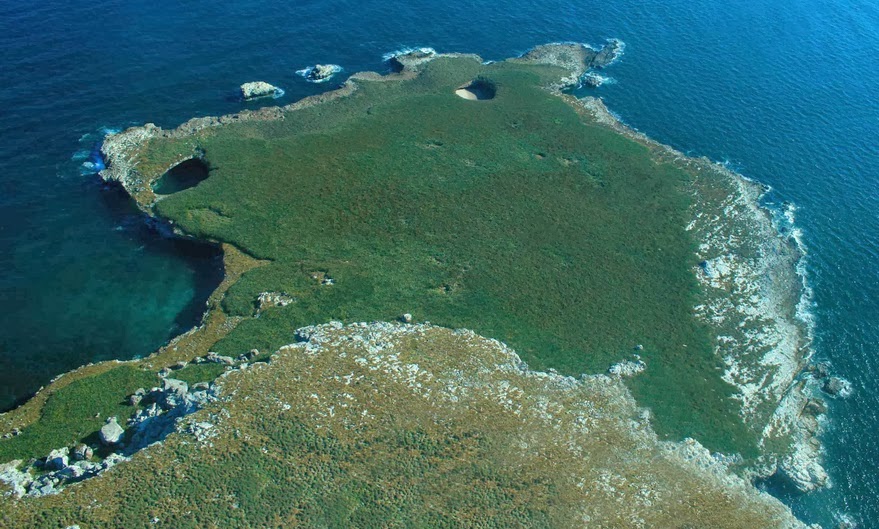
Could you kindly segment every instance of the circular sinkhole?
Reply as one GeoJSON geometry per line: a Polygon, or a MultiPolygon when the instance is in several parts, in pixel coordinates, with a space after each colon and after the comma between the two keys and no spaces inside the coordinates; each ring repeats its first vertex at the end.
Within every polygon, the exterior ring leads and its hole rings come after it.
{"type": "Polygon", "coordinates": [[[155,181],[152,187],[155,193],[163,195],[170,194],[194,187],[204,180],[208,178],[210,169],[206,162],[199,158],[191,158],[176,165],[170,169],[155,181]]]}
{"type": "Polygon", "coordinates": [[[460,87],[455,90],[455,94],[464,99],[469,100],[489,100],[494,98],[496,94],[496,86],[494,82],[486,79],[476,79],[468,84],[460,87]]]}

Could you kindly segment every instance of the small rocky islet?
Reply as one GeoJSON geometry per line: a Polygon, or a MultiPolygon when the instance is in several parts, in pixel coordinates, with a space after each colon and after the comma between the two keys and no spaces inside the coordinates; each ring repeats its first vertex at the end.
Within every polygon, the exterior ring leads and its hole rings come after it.
{"type": "MultiPolygon", "coordinates": [[[[825,407],[820,391],[844,397],[848,387],[825,367],[809,368],[811,331],[795,312],[803,287],[795,241],[779,233],[758,202],[763,188],[706,160],[688,158],[621,125],[596,98],[577,99],[563,92],[615,61],[624,45],[615,39],[598,49],[578,44],[546,44],[507,62],[487,63],[477,56],[418,50],[393,57],[391,74],[356,73],[340,88],[299,102],[216,118],[197,118],[170,131],[148,124],[106,138],[104,179],[120,183],[146,213],[167,219],[178,233],[223,245],[227,278],[212,296],[203,323],[144,360],[98,364],[61,376],[23,407],[0,416],[1,480],[9,486],[0,514],[16,526],[224,525],[380,526],[385,523],[434,526],[803,527],[783,504],[752,486],[752,479],[777,474],[805,491],[826,485],[818,439],[825,407]],[[204,164],[210,176],[193,187],[159,197],[152,186],[169,170],[192,159],[204,164]],[[82,403],[82,387],[99,387],[113,399],[82,403]]],[[[241,85],[243,100],[277,95],[278,88],[263,82],[241,85]]],[[[307,75],[326,80],[339,69],[317,65],[307,75]]]]}

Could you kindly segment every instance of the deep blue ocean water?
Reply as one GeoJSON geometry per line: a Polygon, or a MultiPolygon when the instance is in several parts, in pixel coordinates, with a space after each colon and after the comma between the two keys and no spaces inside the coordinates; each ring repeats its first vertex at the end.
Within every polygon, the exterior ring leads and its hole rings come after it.
{"type": "Polygon", "coordinates": [[[244,0],[232,3],[192,0],[171,3],[134,0],[59,0],[50,4],[8,0],[0,4],[0,293],[0,407],[7,407],[61,372],[90,361],[147,354],[199,319],[206,295],[218,281],[218,261],[214,250],[165,238],[119,192],[101,185],[88,165],[90,151],[105,131],[148,121],[171,127],[191,117],[235,112],[245,106],[230,97],[241,82],[264,79],[285,89],[285,98],[258,104],[286,103],[334,86],[307,84],[295,71],[316,62],[338,63],[348,72],[384,69],[382,54],[406,46],[431,46],[440,51],[472,51],[492,60],[519,54],[536,44],[563,39],[598,43],[616,36],[628,43],[624,57],[604,72],[616,81],[594,90],[624,121],[659,140],[693,155],[706,155],[774,188],[770,200],[793,202],[808,251],[807,270],[814,294],[817,357],[832,361],[835,371],[853,382],[855,393],[849,400],[833,402],[825,441],[833,488],[807,496],[777,491],[803,519],[833,527],[843,512],[864,527],[879,527],[879,269],[879,5],[861,0],[749,0],[720,3],[707,0],[535,1],[498,0],[469,2],[310,0],[291,2],[244,0]]]}

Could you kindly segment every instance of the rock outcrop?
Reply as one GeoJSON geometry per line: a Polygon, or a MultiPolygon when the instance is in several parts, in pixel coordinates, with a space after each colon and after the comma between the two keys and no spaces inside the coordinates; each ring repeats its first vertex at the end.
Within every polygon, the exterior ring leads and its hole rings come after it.
{"type": "Polygon", "coordinates": [[[68,466],[69,449],[66,447],[58,449],[52,450],[46,458],[44,468],[51,470],[60,470],[68,466]]]}
{"type": "MultiPolygon", "coordinates": [[[[618,39],[609,39],[603,47],[597,49],[583,43],[555,43],[537,46],[515,61],[542,64],[549,64],[569,70],[570,74],[554,87],[559,89],[577,85],[584,81],[584,77],[593,69],[600,69],[609,65],[620,57],[624,49],[624,43],[618,39]]],[[[595,85],[596,78],[592,75],[592,84],[595,85]]],[[[590,79],[586,79],[587,84],[590,79]]]]}
{"type": "Polygon", "coordinates": [[[824,380],[822,388],[827,394],[833,397],[846,398],[851,394],[852,390],[851,383],[843,378],[835,376],[830,376],[824,380]]]}
{"type": "Polygon", "coordinates": [[[296,301],[292,296],[282,292],[261,292],[257,299],[257,311],[258,313],[273,307],[284,307],[296,301]]]}
{"type": "Polygon", "coordinates": [[[148,392],[142,391],[142,403],[146,404],[128,422],[131,441],[123,448],[121,442],[126,433],[115,417],[109,418],[98,434],[102,444],[117,449],[102,461],[91,461],[94,455],[93,447],[81,443],[73,450],[71,463],[69,446],[52,450],[44,460],[25,465],[19,460],[0,466],[0,480],[11,487],[11,493],[18,496],[41,496],[60,492],[65,485],[78,482],[98,475],[146,447],[161,441],[174,431],[182,431],[192,434],[199,440],[209,439],[212,435],[210,423],[199,423],[195,426],[190,425],[178,426],[179,420],[216,400],[216,396],[210,385],[199,385],[195,391],[190,391],[187,383],[178,379],[164,378],[161,388],[153,388],[148,392]]]}
{"type": "Polygon", "coordinates": [[[154,443],[161,441],[176,430],[178,420],[202,408],[207,404],[216,400],[215,392],[208,386],[200,385],[191,392],[187,383],[178,379],[165,378],[162,382],[162,388],[153,388],[144,398],[142,402],[145,406],[141,409],[129,420],[128,425],[131,432],[131,441],[126,450],[126,454],[132,454],[154,443]]]}
{"type": "Polygon", "coordinates": [[[243,83],[240,87],[240,91],[241,95],[244,100],[251,100],[266,97],[274,97],[283,93],[282,89],[263,81],[243,83]]]}
{"type": "Polygon", "coordinates": [[[432,48],[426,47],[408,49],[385,56],[386,60],[395,71],[401,71],[405,69],[412,69],[416,68],[420,65],[433,59],[438,56],[437,52],[432,48]]]}
{"type": "Polygon", "coordinates": [[[318,64],[298,71],[296,72],[308,81],[314,83],[321,83],[330,80],[336,73],[340,72],[342,68],[340,66],[333,64],[318,64]]]}
{"type": "Polygon", "coordinates": [[[209,352],[204,358],[200,358],[195,361],[205,361],[211,363],[216,363],[226,365],[232,365],[236,362],[232,357],[228,356],[220,355],[215,352],[209,352]]]}
{"type": "Polygon", "coordinates": [[[94,453],[92,448],[85,444],[80,444],[73,450],[73,458],[78,461],[88,460],[93,457],[94,453]]]}
{"type": "Polygon", "coordinates": [[[110,417],[104,426],[100,429],[99,434],[100,441],[107,446],[113,446],[120,443],[125,433],[122,427],[118,423],[116,417],[110,417]]]}
{"type": "Polygon", "coordinates": [[[632,361],[625,361],[614,364],[609,368],[608,373],[611,375],[619,377],[631,377],[643,372],[646,368],[646,364],[639,359],[632,361]]]}
{"type": "MultiPolygon", "coordinates": [[[[101,462],[94,462],[82,460],[69,464],[65,461],[63,466],[58,468],[59,459],[53,460],[52,472],[43,472],[49,467],[45,464],[41,469],[37,464],[23,465],[22,460],[15,460],[0,466],[0,481],[11,487],[10,494],[17,496],[44,496],[59,493],[66,484],[73,483],[96,476],[113,467],[120,462],[128,459],[123,456],[115,453],[110,455],[101,462]]],[[[66,451],[66,447],[58,451],[66,451]]]]}

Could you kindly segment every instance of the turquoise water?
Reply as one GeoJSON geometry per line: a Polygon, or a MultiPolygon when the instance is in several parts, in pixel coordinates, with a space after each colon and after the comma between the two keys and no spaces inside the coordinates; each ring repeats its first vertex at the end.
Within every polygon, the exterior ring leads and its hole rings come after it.
{"type": "Polygon", "coordinates": [[[88,155],[103,130],[151,121],[170,127],[192,116],[232,112],[247,107],[287,102],[334,87],[334,81],[315,86],[294,73],[315,62],[340,64],[346,72],[384,69],[381,54],[407,46],[431,46],[441,51],[473,51],[493,60],[520,53],[534,44],[558,40],[599,42],[616,36],[628,43],[624,57],[605,72],[615,81],[587,93],[600,96],[629,124],[686,152],[711,157],[773,187],[772,202],[794,202],[808,252],[806,267],[813,289],[817,356],[832,361],[835,371],[853,382],[856,392],[849,400],[833,402],[826,444],[833,489],[805,496],[777,490],[803,518],[831,527],[843,512],[865,527],[879,526],[879,440],[872,434],[879,429],[879,361],[874,352],[879,344],[879,181],[879,68],[874,67],[879,44],[879,8],[873,3],[852,0],[783,2],[761,0],[720,3],[703,0],[588,2],[494,0],[459,3],[306,0],[295,3],[245,0],[233,4],[193,0],[175,5],[154,2],[63,0],[48,4],[6,0],[0,12],[0,222],[0,406],[9,406],[59,373],[88,361],[147,354],[182,329],[197,323],[207,293],[218,281],[216,252],[163,237],[162,230],[150,227],[124,197],[98,183],[88,155]],[[284,99],[244,105],[234,99],[236,86],[251,80],[265,80],[286,89],[284,99]]]}

